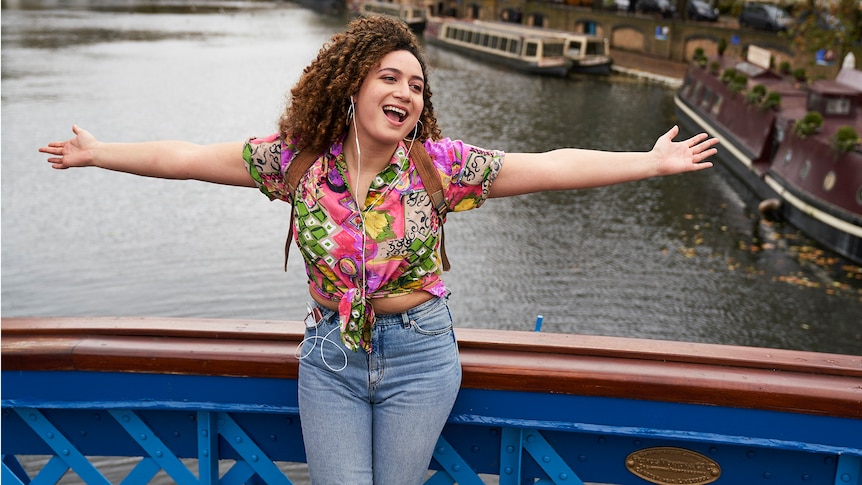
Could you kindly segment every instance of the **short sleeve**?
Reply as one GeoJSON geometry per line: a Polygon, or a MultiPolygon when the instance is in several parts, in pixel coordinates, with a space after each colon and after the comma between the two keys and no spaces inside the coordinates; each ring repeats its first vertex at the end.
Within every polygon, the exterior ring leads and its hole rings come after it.
{"type": "Polygon", "coordinates": [[[286,187],[286,183],[282,169],[282,151],[284,144],[279,135],[275,134],[264,138],[252,138],[246,141],[243,151],[243,158],[249,173],[261,192],[272,200],[278,199],[290,202],[289,192],[286,187]]]}
{"type": "Polygon", "coordinates": [[[461,141],[446,138],[436,141],[426,141],[425,146],[434,161],[437,168],[441,173],[448,206],[450,211],[462,211],[480,207],[488,197],[491,185],[501,170],[505,152],[497,150],[489,150],[470,145],[461,141]]]}

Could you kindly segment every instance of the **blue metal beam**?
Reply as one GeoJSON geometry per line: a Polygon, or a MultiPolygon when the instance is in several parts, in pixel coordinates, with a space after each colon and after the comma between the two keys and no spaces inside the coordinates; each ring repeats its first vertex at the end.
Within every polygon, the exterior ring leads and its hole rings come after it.
{"type": "Polygon", "coordinates": [[[238,426],[236,422],[226,413],[218,413],[217,418],[219,433],[234,449],[238,451],[245,464],[250,467],[251,471],[262,479],[266,484],[275,485],[291,485],[291,483],[275,465],[273,461],[257,444],[254,439],[238,426]]]}
{"type": "MultiPolygon", "coordinates": [[[[110,483],[69,440],[49,421],[45,417],[39,410],[31,408],[16,408],[15,412],[30,426],[53,451],[55,457],[41,470],[49,476],[49,482],[56,482],[70,468],[74,470],[82,480],[89,484],[96,485],[110,485],[110,483]]],[[[36,480],[40,479],[37,474],[36,480]]]]}

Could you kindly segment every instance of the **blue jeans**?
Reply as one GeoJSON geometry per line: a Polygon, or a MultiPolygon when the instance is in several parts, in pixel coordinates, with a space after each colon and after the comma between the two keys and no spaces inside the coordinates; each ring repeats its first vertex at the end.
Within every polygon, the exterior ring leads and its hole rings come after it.
{"type": "Polygon", "coordinates": [[[446,298],[434,298],[402,314],[378,315],[372,331],[372,353],[348,351],[340,341],[337,313],[318,306],[324,315],[316,328],[306,329],[306,338],[301,347],[298,387],[301,424],[311,480],[314,485],[404,485],[421,484],[427,472],[436,442],[454,404],[461,383],[461,369],[451,316],[446,298]]]}

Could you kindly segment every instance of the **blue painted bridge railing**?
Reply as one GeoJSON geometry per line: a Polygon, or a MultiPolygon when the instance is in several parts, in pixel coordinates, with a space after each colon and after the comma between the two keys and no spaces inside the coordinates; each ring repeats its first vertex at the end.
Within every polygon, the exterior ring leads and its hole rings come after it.
{"type": "MultiPolygon", "coordinates": [[[[589,336],[461,329],[457,331],[464,374],[462,390],[434,453],[426,484],[699,484],[862,485],[862,357],[781,350],[589,336]]],[[[296,349],[303,328],[300,322],[279,322],[138,318],[3,318],[2,327],[2,484],[54,483],[76,475],[84,484],[148,483],[159,474],[178,484],[292,484],[308,478],[291,478],[282,464],[305,462],[296,397],[296,349]],[[136,457],[119,478],[107,476],[94,457],[136,457]],[[45,457],[40,468],[33,471],[31,457],[45,457]]]]}

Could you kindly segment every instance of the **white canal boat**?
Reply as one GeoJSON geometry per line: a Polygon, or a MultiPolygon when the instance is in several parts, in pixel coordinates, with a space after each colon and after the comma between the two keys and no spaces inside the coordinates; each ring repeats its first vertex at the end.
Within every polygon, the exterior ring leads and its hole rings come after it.
{"type": "Polygon", "coordinates": [[[495,62],[503,64],[522,71],[545,75],[564,76],[568,74],[571,62],[565,55],[567,43],[566,39],[556,34],[538,29],[528,29],[515,24],[431,17],[423,34],[430,43],[495,62]]]}

